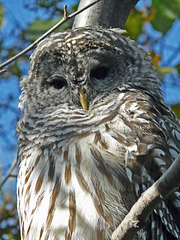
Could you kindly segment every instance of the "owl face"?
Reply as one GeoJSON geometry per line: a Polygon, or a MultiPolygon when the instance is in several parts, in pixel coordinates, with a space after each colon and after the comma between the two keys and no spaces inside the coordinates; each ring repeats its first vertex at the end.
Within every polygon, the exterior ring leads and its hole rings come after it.
{"type": "Polygon", "coordinates": [[[83,108],[87,110],[97,98],[100,99],[106,96],[118,88],[128,84],[129,86],[138,84],[147,79],[146,75],[152,72],[154,77],[154,71],[149,60],[149,56],[142,50],[137,47],[134,42],[122,36],[120,31],[107,30],[92,28],[81,28],[73,31],[55,34],[41,42],[31,57],[32,61],[28,77],[23,82],[25,92],[27,96],[27,100],[30,104],[39,105],[44,107],[57,106],[64,104],[77,108],[83,108]]]}

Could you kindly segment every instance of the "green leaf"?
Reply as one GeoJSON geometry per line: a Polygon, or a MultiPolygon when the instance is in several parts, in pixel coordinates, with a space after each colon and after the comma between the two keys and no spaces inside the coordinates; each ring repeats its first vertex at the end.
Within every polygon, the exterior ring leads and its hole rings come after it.
{"type": "Polygon", "coordinates": [[[42,7],[44,8],[48,8],[58,5],[56,4],[60,2],[60,0],[49,0],[51,1],[47,0],[36,0],[37,4],[42,7]]]}
{"type": "Polygon", "coordinates": [[[80,4],[76,4],[72,6],[71,12],[74,12],[78,10],[78,5],[80,4]]]}
{"type": "Polygon", "coordinates": [[[0,26],[2,24],[3,20],[3,16],[4,10],[0,2],[0,26]]]}
{"type": "Polygon", "coordinates": [[[14,76],[15,75],[20,78],[22,75],[22,73],[19,67],[17,62],[15,62],[11,67],[11,72],[14,76]]]}
{"type": "Polygon", "coordinates": [[[165,74],[171,73],[176,69],[173,67],[164,66],[164,67],[157,68],[158,73],[162,75],[167,75],[165,74]]]}
{"type": "Polygon", "coordinates": [[[180,78],[180,64],[179,64],[174,68],[177,70],[179,76],[180,78]]]}
{"type": "Polygon", "coordinates": [[[152,0],[152,5],[156,10],[156,14],[155,18],[151,22],[154,29],[161,32],[164,36],[166,33],[171,27],[173,23],[173,21],[180,17],[180,0],[170,0],[172,1],[166,0],[152,0]]]}
{"type": "MultiPolygon", "coordinates": [[[[62,18],[61,16],[60,18],[53,20],[45,20],[37,19],[32,23],[30,25],[25,31],[24,33],[29,36],[31,41],[33,41],[39,37],[52,27],[59,22],[62,18]]],[[[68,22],[64,23],[61,28],[60,26],[55,32],[56,32],[63,28],[64,29],[68,28],[69,24],[68,22]]]]}
{"type": "Polygon", "coordinates": [[[179,103],[175,105],[172,105],[171,107],[172,111],[173,111],[178,119],[180,119],[180,103],[179,103]]]}
{"type": "Polygon", "coordinates": [[[142,33],[142,22],[143,24],[142,16],[142,12],[135,9],[133,9],[127,20],[125,26],[126,31],[127,29],[128,34],[132,39],[137,40],[138,36],[142,33]]]}

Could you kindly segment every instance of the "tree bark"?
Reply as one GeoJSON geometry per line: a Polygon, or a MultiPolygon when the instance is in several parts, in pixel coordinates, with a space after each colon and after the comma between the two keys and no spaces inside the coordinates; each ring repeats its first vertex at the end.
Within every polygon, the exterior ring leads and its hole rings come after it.
{"type": "MultiPolygon", "coordinates": [[[[124,26],[127,19],[131,11],[138,1],[139,0],[101,0],[101,1],[90,8],[81,13],[81,14],[77,15],[74,21],[73,28],[83,27],[88,26],[94,26],[106,28],[120,28],[124,29],[124,26]]],[[[88,4],[94,1],[95,0],[80,0],[79,6],[78,10],[82,8],[88,4]]]]}

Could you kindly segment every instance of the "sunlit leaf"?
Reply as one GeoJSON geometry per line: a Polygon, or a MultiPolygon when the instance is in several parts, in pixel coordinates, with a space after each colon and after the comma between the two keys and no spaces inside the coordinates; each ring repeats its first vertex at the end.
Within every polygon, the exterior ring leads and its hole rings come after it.
{"type": "Polygon", "coordinates": [[[0,2],[0,26],[2,24],[3,20],[3,16],[4,10],[0,2]]]}
{"type": "Polygon", "coordinates": [[[175,105],[170,106],[172,107],[171,108],[175,114],[178,119],[180,119],[180,103],[179,103],[175,105]]]}
{"type": "Polygon", "coordinates": [[[79,4],[75,4],[72,8],[71,11],[73,12],[77,11],[78,7],[79,4]]]}
{"type": "Polygon", "coordinates": [[[157,70],[159,74],[164,75],[169,74],[167,73],[171,73],[176,69],[173,67],[164,66],[156,69],[157,70]]]}
{"type": "Polygon", "coordinates": [[[147,6],[146,13],[147,14],[143,13],[142,17],[144,22],[145,21],[151,21],[155,18],[157,10],[153,7],[152,6],[148,7],[147,6]]]}
{"type": "Polygon", "coordinates": [[[132,39],[137,40],[138,36],[142,33],[142,26],[143,22],[142,17],[142,12],[135,9],[133,9],[133,10],[129,16],[125,25],[125,29],[127,30],[128,34],[132,39]]]}
{"type": "Polygon", "coordinates": [[[153,51],[149,52],[149,53],[152,58],[153,64],[153,65],[156,70],[158,69],[158,64],[161,59],[161,56],[159,55],[155,55],[157,54],[153,51]]]}
{"type": "Polygon", "coordinates": [[[168,30],[169,30],[173,23],[173,21],[180,17],[180,0],[170,0],[172,1],[166,0],[152,0],[152,5],[156,10],[156,15],[154,19],[153,19],[151,23],[154,28],[155,29],[161,32],[164,36],[168,30]]]}

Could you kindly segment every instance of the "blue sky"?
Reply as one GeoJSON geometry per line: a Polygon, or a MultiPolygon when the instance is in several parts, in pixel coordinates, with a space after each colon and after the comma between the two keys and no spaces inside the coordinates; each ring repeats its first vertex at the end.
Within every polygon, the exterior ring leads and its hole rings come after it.
{"type": "MultiPolygon", "coordinates": [[[[0,102],[6,102],[6,100],[13,90],[13,98],[10,102],[11,109],[9,111],[5,108],[0,111],[0,125],[3,125],[5,134],[6,141],[1,141],[1,134],[0,137],[1,144],[0,147],[0,168],[5,166],[5,171],[7,170],[10,164],[14,158],[16,154],[16,149],[9,149],[7,145],[16,145],[16,139],[14,136],[16,121],[17,114],[13,113],[16,111],[18,104],[18,98],[20,91],[18,84],[18,78],[10,76],[8,80],[0,81],[0,102]]],[[[42,9],[35,12],[35,11],[27,9],[23,6],[27,3],[33,6],[34,0],[30,1],[26,0],[0,0],[5,10],[5,20],[0,30],[0,38],[6,39],[6,42],[4,44],[4,51],[6,51],[6,48],[19,44],[18,34],[22,29],[26,29],[29,24],[37,17],[48,19],[48,14],[44,11],[42,9]]],[[[170,51],[170,47],[176,48],[179,47],[180,52],[180,20],[177,20],[173,26],[164,39],[165,45],[168,47],[163,51],[164,56],[163,60],[164,64],[169,60],[167,59],[173,58],[172,66],[180,62],[180,55],[174,54],[177,52],[170,51]]],[[[180,82],[174,86],[173,82],[174,80],[173,76],[167,76],[163,85],[162,86],[164,96],[166,101],[170,104],[180,102],[180,82]]],[[[160,37],[159,33],[153,30],[149,24],[148,30],[148,34],[153,36],[155,39],[160,37]]],[[[69,7],[78,2],[75,0],[65,0],[59,5],[62,6],[66,3],[69,7]]],[[[28,71],[28,64],[24,64],[22,61],[21,65],[21,69],[24,75],[26,75],[28,71]]],[[[150,1],[139,1],[138,8],[141,8],[145,2],[152,2],[150,1]]],[[[157,53],[161,48],[161,44],[157,43],[155,47],[157,53]]]]}

